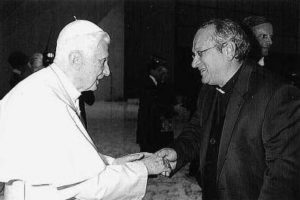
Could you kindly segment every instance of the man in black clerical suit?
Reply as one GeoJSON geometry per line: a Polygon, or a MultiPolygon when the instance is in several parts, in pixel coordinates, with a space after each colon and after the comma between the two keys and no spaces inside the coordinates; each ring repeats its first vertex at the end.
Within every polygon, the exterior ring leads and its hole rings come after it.
{"type": "Polygon", "coordinates": [[[216,200],[270,200],[279,199],[294,200],[299,199],[300,184],[299,179],[300,161],[300,91],[296,87],[281,82],[272,76],[265,68],[258,66],[256,62],[250,62],[245,58],[249,49],[249,44],[246,34],[238,24],[230,20],[215,19],[203,24],[194,37],[193,48],[194,58],[191,66],[200,70],[203,86],[200,91],[198,101],[197,110],[190,121],[186,125],[182,132],[169,147],[159,150],[156,154],[169,160],[174,173],[198,155],[199,159],[199,166],[197,179],[203,190],[203,199],[216,200]]]}
{"type": "Polygon", "coordinates": [[[174,110],[173,108],[174,102],[174,98],[170,87],[166,82],[168,74],[168,71],[166,67],[166,62],[161,57],[153,56],[148,64],[148,72],[141,85],[139,103],[137,127],[137,142],[140,146],[140,151],[150,152],[154,152],[161,148],[173,140],[173,135],[172,118],[174,114],[174,110]]]}

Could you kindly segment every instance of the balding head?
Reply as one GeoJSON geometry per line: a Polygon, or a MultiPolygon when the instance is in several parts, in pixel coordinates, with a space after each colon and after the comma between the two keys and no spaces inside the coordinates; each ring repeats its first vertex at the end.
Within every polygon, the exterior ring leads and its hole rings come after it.
{"type": "Polygon", "coordinates": [[[56,55],[54,61],[55,64],[61,68],[64,73],[68,76],[75,86],[79,91],[93,90],[97,89],[98,80],[102,78],[109,75],[109,69],[107,64],[108,50],[108,45],[110,41],[109,35],[94,23],[84,20],[76,20],[70,23],[63,28],[58,37],[56,51],[56,55]]]}

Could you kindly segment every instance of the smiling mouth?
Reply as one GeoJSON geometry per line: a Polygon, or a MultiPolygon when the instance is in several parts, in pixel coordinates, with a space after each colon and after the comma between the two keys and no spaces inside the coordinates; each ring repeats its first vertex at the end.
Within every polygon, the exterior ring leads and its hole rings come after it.
{"type": "Polygon", "coordinates": [[[201,74],[205,72],[207,70],[205,68],[201,68],[199,69],[201,74]]]}

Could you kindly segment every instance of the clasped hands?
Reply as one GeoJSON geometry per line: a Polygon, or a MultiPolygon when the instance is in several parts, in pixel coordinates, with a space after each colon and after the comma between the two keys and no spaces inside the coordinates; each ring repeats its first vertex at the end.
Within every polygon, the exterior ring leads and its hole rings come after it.
{"type": "Polygon", "coordinates": [[[127,162],[141,161],[146,167],[148,171],[148,175],[156,175],[160,174],[164,176],[170,176],[171,171],[175,169],[176,165],[177,157],[176,151],[170,148],[165,148],[153,153],[141,152],[139,153],[131,154],[118,158],[114,160],[113,164],[124,164],[127,162]]]}

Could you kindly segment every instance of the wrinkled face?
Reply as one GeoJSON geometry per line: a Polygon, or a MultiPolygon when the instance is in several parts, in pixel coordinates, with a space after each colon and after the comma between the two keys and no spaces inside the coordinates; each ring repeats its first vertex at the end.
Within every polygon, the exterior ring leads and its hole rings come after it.
{"type": "Polygon", "coordinates": [[[222,75],[225,68],[223,63],[224,59],[222,52],[219,51],[215,45],[215,42],[210,39],[215,29],[214,25],[210,25],[206,27],[198,30],[194,38],[192,51],[194,55],[193,57],[192,66],[193,68],[197,68],[200,72],[202,77],[202,83],[212,85],[218,85],[222,84],[222,75]]]}
{"type": "Polygon", "coordinates": [[[101,43],[93,50],[95,51],[91,50],[90,54],[85,56],[84,63],[84,68],[82,72],[82,76],[84,87],[84,91],[88,91],[89,90],[93,91],[97,90],[97,87],[99,83],[99,80],[103,78],[105,76],[109,76],[110,72],[108,64],[108,48],[107,44],[101,43]]]}
{"type": "Polygon", "coordinates": [[[269,54],[269,50],[272,44],[273,28],[271,24],[269,23],[265,23],[253,27],[252,30],[255,36],[261,47],[261,50],[262,56],[266,56],[269,54]]]}

